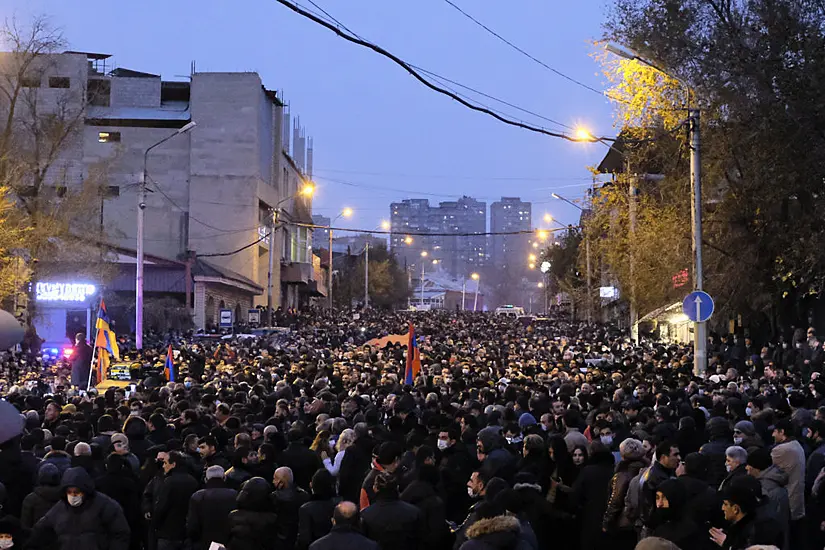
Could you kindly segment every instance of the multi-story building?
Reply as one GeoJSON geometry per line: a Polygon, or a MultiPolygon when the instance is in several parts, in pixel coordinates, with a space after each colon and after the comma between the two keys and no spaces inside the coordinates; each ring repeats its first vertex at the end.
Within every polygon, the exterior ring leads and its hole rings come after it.
{"type": "MultiPolygon", "coordinates": [[[[523,201],[516,197],[502,197],[500,201],[493,202],[490,209],[491,233],[502,233],[524,231],[530,231],[532,226],[531,215],[531,203],[523,201]]],[[[527,259],[530,252],[529,243],[530,236],[527,234],[517,235],[492,235],[491,262],[496,269],[519,269],[526,265],[527,259]]]]}
{"type": "Polygon", "coordinates": [[[446,272],[456,277],[465,277],[485,264],[487,260],[486,219],[486,203],[464,196],[457,200],[440,202],[437,207],[431,207],[427,199],[406,199],[398,203],[391,203],[391,246],[399,257],[405,259],[411,267],[419,264],[422,251],[427,251],[427,261],[436,260],[446,272]]]}
{"type": "MultiPolygon", "coordinates": [[[[108,72],[105,67],[109,55],[78,52],[49,55],[43,71],[25,85],[49,102],[56,91],[74,91],[83,122],[80,135],[68,142],[53,172],[61,174],[63,184],[78,185],[95,170],[104,170],[109,192],[101,203],[100,217],[111,244],[121,251],[136,250],[140,182],[145,169],[147,194],[143,205],[145,254],[171,265],[186,265],[187,288],[192,284],[193,302],[186,296],[198,327],[217,324],[219,310],[230,309],[245,317],[245,309],[266,304],[270,277],[269,246],[274,247],[271,273],[273,306],[297,307],[303,300],[302,292],[316,292],[313,284],[312,229],[295,224],[311,224],[311,200],[298,194],[305,184],[312,156],[302,130],[295,131],[296,144],[290,154],[289,115],[281,98],[264,86],[257,72],[223,73],[193,72],[187,82],[166,82],[158,75],[120,68],[108,72]],[[194,121],[197,127],[178,136],[175,132],[194,121]],[[280,223],[270,230],[276,208],[280,223]]],[[[163,288],[152,288],[152,262],[147,262],[146,293],[162,294],[163,288]]]]}
{"type": "Polygon", "coordinates": [[[325,227],[323,228],[315,228],[313,232],[313,245],[316,249],[329,248],[329,227],[331,224],[331,218],[317,214],[313,214],[312,219],[313,225],[325,227]]]}

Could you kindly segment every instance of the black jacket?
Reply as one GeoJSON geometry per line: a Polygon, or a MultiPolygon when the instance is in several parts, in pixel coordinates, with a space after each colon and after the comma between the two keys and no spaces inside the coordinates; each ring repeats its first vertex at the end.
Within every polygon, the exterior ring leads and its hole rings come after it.
{"type": "Polygon", "coordinates": [[[309,550],[379,550],[379,545],[350,527],[344,526],[337,526],[332,528],[330,533],[310,545],[309,550]]]}
{"type": "Polygon", "coordinates": [[[297,549],[304,550],[313,542],[329,534],[332,527],[332,518],[335,506],[341,501],[337,498],[323,498],[313,495],[310,501],[301,506],[298,513],[298,534],[297,549]]]}
{"type": "Polygon", "coordinates": [[[647,524],[649,518],[655,507],[655,496],[657,488],[665,481],[673,477],[674,472],[666,468],[658,461],[654,461],[651,465],[642,475],[642,483],[640,505],[640,515],[644,524],[647,524]]]}
{"type": "Polygon", "coordinates": [[[365,535],[378,543],[381,550],[417,550],[421,547],[424,533],[424,516],[417,507],[391,496],[378,495],[375,502],[362,511],[362,519],[365,535]]]}
{"type": "Polygon", "coordinates": [[[727,474],[721,483],[718,489],[720,492],[730,486],[731,482],[739,477],[745,476],[749,474],[747,474],[746,465],[742,464],[733,470],[727,473],[727,474]]]}
{"type": "Polygon", "coordinates": [[[461,545],[460,550],[529,550],[531,546],[522,538],[520,522],[517,518],[510,516],[498,516],[491,518],[483,519],[475,523],[467,532],[468,540],[461,545]]]}
{"type": "Polygon", "coordinates": [[[272,510],[268,482],[260,478],[252,478],[247,482],[239,493],[236,500],[238,508],[229,514],[229,540],[226,546],[228,550],[288,550],[280,545],[278,537],[278,518],[272,510]]]}
{"type": "Polygon", "coordinates": [[[52,550],[128,550],[130,541],[130,530],[120,506],[114,500],[103,494],[95,491],[94,482],[83,468],[71,468],[63,475],[62,486],[64,490],[69,487],[77,487],[85,493],[83,502],[77,507],[70,506],[64,498],[52,507],[47,514],[36,523],[30,546],[34,548],[46,547],[52,550]],[[57,538],[57,546],[50,544],[54,534],[57,538]],[[46,544],[39,543],[42,540],[49,540],[46,544]]]}
{"type": "Polygon", "coordinates": [[[236,507],[237,491],[226,486],[222,479],[209,479],[204,488],[194,493],[190,499],[186,524],[187,538],[191,541],[193,550],[202,549],[207,550],[213,541],[226,545],[229,539],[229,515],[236,507]]]}
{"type": "Polygon", "coordinates": [[[683,475],[677,479],[685,490],[687,499],[684,510],[685,515],[690,517],[697,525],[703,525],[709,521],[713,516],[718,515],[718,509],[720,505],[718,500],[716,491],[704,480],[687,475],[683,475]]]}
{"type": "Polygon", "coordinates": [[[347,448],[339,470],[338,478],[339,488],[339,494],[343,500],[359,503],[362,482],[369,471],[371,466],[371,460],[372,446],[374,442],[370,437],[358,438],[354,444],[347,448]]]}
{"type": "Polygon", "coordinates": [[[622,460],[617,465],[614,474],[611,479],[608,501],[602,524],[603,531],[614,532],[618,530],[628,530],[633,528],[632,522],[624,511],[624,502],[630,482],[646,465],[646,460],[622,460]]]}
{"type": "Polygon", "coordinates": [[[295,484],[300,488],[305,490],[309,490],[310,481],[315,472],[323,466],[317,454],[300,443],[292,442],[287,447],[281,454],[280,461],[280,465],[288,467],[292,470],[295,484]]]}
{"type": "Polygon", "coordinates": [[[53,464],[40,469],[38,473],[38,486],[23,500],[20,518],[22,527],[29,529],[51,509],[63,496],[63,491],[60,485],[60,475],[57,469],[53,464]]]}
{"type": "Polygon", "coordinates": [[[26,460],[19,447],[19,438],[3,444],[0,453],[0,482],[6,487],[7,497],[3,511],[15,517],[20,517],[23,499],[32,491],[37,467],[30,461],[26,460]]]}
{"type": "Polygon", "coordinates": [[[198,489],[198,482],[180,466],[177,466],[162,479],[155,498],[154,508],[151,519],[157,535],[158,539],[166,539],[176,541],[183,541],[186,537],[186,527],[187,511],[191,497],[198,489]]]}
{"type": "Polygon", "coordinates": [[[274,511],[278,518],[278,537],[281,543],[287,548],[294,548],[298,536],[299,518],[299,510],[309,499],[309,495],[304,491],[298,488],[293,487],[288,489],[282,489],[274,491],[271,496],[274,511]]]}
{"type": "Polygon", "coordinates": [[[135,476],[126,460],[121,460],[121,470],[108,472],[96,480],[96,487],[99,492],[107,495],[117,502],[121,507],[131,532],[130,544],[132,549],[139,548],[140,541],[142,540],[143,520],[141,512],[141,498],[142,494],[137,477],[135,476]]]}
{"type": "Polygon", "coordinates": [[[446,510],[444,502],[438,495],[434,487],[429,483],[417,479],[411,483],[400,496],[401,500],[414,505],[420,510],[423,515],[425,528],[423,539],[423,544],[430,550],[437,550],[449,546],[449,532],[446,521],[446,510]]]}
{"type": "Polygon", "coordinates": [[[743,550],[755,545],[772,545],[781,548],[784,544],[784,535],[776,522],[768,519],[761,521],[757,521],[755,516],[749,515],[738,522],[723,529],[727,536],[722,548],[725,550],[743,550]]]}
{"type": "Polygon", "coordinates": [[[572,490],[571,501],[576,509],[580,509],[581,529],[581,540],[582,548],[597,548],[602,538],[602,526],[610,490],[610,482],[614,472],[614,461],[612,453],[601,453],[591,456],[592,463],[584,468],[574,484],[572,490]]]}

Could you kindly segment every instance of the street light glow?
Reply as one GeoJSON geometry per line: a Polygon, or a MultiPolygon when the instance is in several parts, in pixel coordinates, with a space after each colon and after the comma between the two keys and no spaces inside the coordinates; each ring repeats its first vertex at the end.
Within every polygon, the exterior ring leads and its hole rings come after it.
{"type": "Polygon", "coordinates": [[[391,227],[391,225],[389,221],[385,220],[381,222],[381,228],[384,230],[389,230],[391,227]]]}
{"type": "Polygon", "coordinates": [[[561,198],[558,194],[554,193],[551,193],[551,196],[555,199],[560,200],[561,198]]]}
{"type": "Polygon", "coordinates": [[[342,215],[345,217],[350,217],[353,215],[353,211],[351,208],[347,207],[342,211],[342,215]]]}
{"type": "Polygon", "coordinates": [[[308,183],[302,188],[301,193],[303,195],[307,197],[311,197],[314,193],[315,189],[313,185],[308,183]]]}
{"type": "Polygon", "coordinates": [[[428,256],[428,252],[426,251],[422,251],[420,255],[422,256],[420,257],[426,257],[428,256]]]}
{"type": "Polygon", "coordinates": [[[532,263],[532,262],[528,264],[529,269],[533,270],[534,268],[535,270],[535,263],[532,263]]]}
{"type": "Polygon", "coordinates": [[[538,282],[537,287],[541,289],[542,288],[544,288],[544,283],[542,282],[538,282]]]}
{"type": "Polygon", "coordinates": [[[532,245],[533,248],[536,249],[537,249],[539,245],[538,246],[538,242],[533,242],[532,245]]]}
{"type": "Polygon", "coordinates": [[[550,223],[553,221],[553,217],[549,213],[545,213],[543,218],[544,222],[549,223],[550,223]]]}
{"type": "Polygon", "coordinates": [[[544,230],[539,230],[537,233],[538,238],[541,240],[546,240],[548,237],[548,232],[544,230]]]}
{"type": "Polygon", "coordinates": [[[531,262],[535,262],[536,260],[536,255],[531,253],[528,258],[531,262]]]}
{"type": "Polygon", "coordinates": [[[408,245],[409,245],[413,243],[413,238],[409,236],[407,236],[406,238],[405,236],[404,243],[408,245]]]}
{"type": "Polygon", "coordinates": [[[578,141],[595,141],[595,139],[591,132],[583,127],[580,127],[575,130],[575,139],[578,141]]]}
{"type": "Polygon", "coordinates": [[[480,277],[478,273],[472,273],[471,275],[471,279],[476,281],[479,280],[480,277]]]}

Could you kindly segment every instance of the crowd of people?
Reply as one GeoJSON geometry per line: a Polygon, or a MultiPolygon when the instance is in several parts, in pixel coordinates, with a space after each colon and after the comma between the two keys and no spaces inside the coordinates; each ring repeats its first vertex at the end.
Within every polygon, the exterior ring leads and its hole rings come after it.
{"type": "Polygon", "coordinates": [[[82,391],[69,366],[48,368],[26,356],[9,354],[2,363],[0,419],[0,549],[209,550],[215,542],[229,550],[457,550],[740,549],[821,550],[825,545],[825,419],[822,347],[812,328],[763,347],[738,336],[714,340],[706,374],[694,375],[691,347],[632,341],[615,327],[561,321],[530,326],[488,314],[369,312],[295,314],[286,336],[225,340],[175,341],[177,380],[168,383],[161,371],[168,343],[131,355],[147,375],[130,386],[82,391]],[[423,369],[412,385],[405,384],[406,343],[369,344],[377,338],[406,332],[409,320],[415,324],[423,369]]]}

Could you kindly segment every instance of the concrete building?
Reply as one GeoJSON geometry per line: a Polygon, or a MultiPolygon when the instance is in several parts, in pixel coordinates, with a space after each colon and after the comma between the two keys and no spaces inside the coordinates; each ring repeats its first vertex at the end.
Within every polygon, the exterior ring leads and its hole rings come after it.
{"type": "Polygon", "coordinates": [[[73,93],[74,108],[80,111],[84,123],[76,139],[69,140],[53,172],[63,185],[79,185],[93,173],[102,171],[108,183],[108,194],[101,202],[101,220],[113,245],[121,249],[136,249],[136,224],[140,185],[147,149],[193,120],[197,125],[193,131],[173,137],[146,155],[145,254],[176,262],[201,260],[213,268],[203,267],[199,283],[195,281],[193,310],[196,327],[215,324],[219,302],[229,309],[266,305],[270,246],[274,247],[272,290],[274,307],[297,307],[319,291],[313,280],[312,229],[295,224],[311,224],[311,199],[293,198],[309,179],[313,152],[302,128],[297,124],[295,152],[289,148],[289,113],[277,93],[265,88],[257,72],[223,73],[193,72],[188,82],[166,82],[158,75],[120,68],[107,71],[108,54],[68,52],[44,58],[44,72],[38,73],[41,101],[56,104],[55,92],[73,93]],[[280,211],[279,223],[269,235],[275,207],[280,211]]]}
{"type": "MultiPolygon", "coordinates": [[[[502,197],[500,201],[493,202],[490,209],[491,233],[498,233],[524,231],[530,231],[532,227],[531,210],[531,203],[522,201],[516,197],[502,197]]],[[[526,264],[530,251],[528,242],[531,238],[529,234],[521,235],[491,235],[491,264],[497,269],[519,269],[526,264]]]]}
{"type": "Polygon", "coordinates": [[[483,287],[479,287],[479,281],[470,278],[464,279],[457,279],[453,278],[443,270],[436,270],[423,276],[423,288],[420,273],[413,281],[409,301],[410,307],[420,311],[425,310],[440,309],[454,311],[464,310],[469,311],[484,311],[485,305],[483,287]]]}
{"type": "Polygon", "coordinates": [[[313,234],[313,245],[316,249],[325,248],[329,249],[329,229],[327,229],[331,224],[331,218],[317,214],[312,214],[312,223],[317,226],[323,226],[327,228],[323,229],[319,228],[314,229],[313,234]]]}
{"type": "Polygon", "coordinates": [[[437,207],[431,207],[427,199],[407,199],[391,204],[391,246],[394,252],[412,268],[420,264],[422,251],[427,251],[427,261],[436,260],[446,272],[455,277],[465,277],[487,264],[488,259],[486,229],[486,203],[464,196],[457,200],[440,202],[437,207]],[[405,239],[411,233],[412,242],[408,244],[405,239]],[[414,235],[422,233],[426,235],[414,235]]]}

